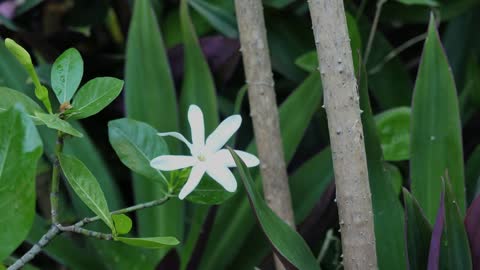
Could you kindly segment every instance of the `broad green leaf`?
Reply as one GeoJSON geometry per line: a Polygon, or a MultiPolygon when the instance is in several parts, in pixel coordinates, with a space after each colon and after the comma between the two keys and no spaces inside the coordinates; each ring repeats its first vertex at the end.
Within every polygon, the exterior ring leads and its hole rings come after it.
{"type": "MultiPolygon", "coordinates": [[[[165,176],[159,171],[150,166],[150,161],[154,158],[159,156],[168,154],[168,148],[163,138],[159,136],[154,128],[147,124],[130,119],[124,118],[108,122],[108,126],[110,143],[119,157],[123,164],[135,172],[150,180],[158,182],[162,187],[162,193],[168,193],[170,184],[167,180],[165,176]]],[[[158,196],[162,195],[159,192],[158,196]]]]}
{"type": "MultiPolygon", "coordinates": [[[[133,119],[147,123],[160,132],[179,131],[177,103],[175,89],[170,70],[161,33],[157,19],[151,7],[151,1],[134,1],[133,14],[130,25],[127,43],[125,75],[125,85],[126,116],[133,119]]],[[[182,240],[183,230],[183,202],[176,200],[170,200],[169,202],[159,207],[144,210],[136,213],[139,236],[164,235],[172,235],[182,240]]],[[[159,194],[163,193],[164,187],[160,184],[147,180],[140,176],[135,174],[133,178],[134,202],[138,203],[158,199],[159,194]]],[[[149,257],[148,265],[140,266],[146,268],[155,268],[161,258],[166,254],[167,250],[158,250],[151,253],[149,257]]],[[[178,141],[170,140],[167,148],[173,153],[178,153],[179,149],[178,141]]]]}
{"type": "MultiPolygon", "coordinates": [[[[234,197],[220,207],[210,236],[210,240],[207,244],[204,254],[204,259],[200,265],[200,270],[208,270],[214,268],[223,269],[234,256],[234,250],[239,250],[255,223],[254,219],[250,212],[247,198],[242,191],[238,191],[234,197]]],[[[322,101],[322,88],[319,72],[314,72],[306,78],[304,82],[298,87],[293,92],[281,105],[279,108],[280,128],[284,150],[285,158],[287,164],[291,160],[300,143],[314,113],[319,108],[322,101]]],[[[253,142],[247,148],[247,152],[254,153],[257,151],[253,142]]],[[[261,184],[258,176],[256,179],[257,188],[260,188],[261,184]]]]}
{"type": "Polygon", "coordinates": [[[69,102],[77,90],[80,84],[83,74],[83,61],[81,56],[79,52],[74,48],[70,48],[61,54],[55,61],[52,67],[51,74],[51,84],[53,89],[60,104],[67,102],[69,102]]]}
{"type": "Polygon", "coordinates": [[[128,234],[130,231],[132,227],[132,221],[127,215],[123,214],[113,214],[112,217],[113,223],[116,229],[117,234],[119,235],[124,234],[128,234]]]}
{"type": "Polygon", "coordinates": [[[188,3],[200,14],[217,30],[226,36],[232,38],[238,38],[238,33],[237,26],[234,14],[208,1],[204,0],[189,0],[188,3]]]}
{"type": "Polygon", "coordinates": [[[37,162],[42,153],[42,144],[37,131],[32,121],[26,114],[22,107],[18,105],[8,110],[0,113],[0,213],[0,230],[2,233],[2,242],[0,246],[0,262],[13,252],[23,241],[26,237],[32,225],[35,213],[35,177],[37,162]]]}
{"type": "Polygon", "coordinates": [[[236,153],[230,147],[229,149],[237,166],[241,179],[248,195],[252,210],[254,211],[259,224],[272,245],[277,255],[284,259],[282,261],[284,265],[292,266],[303,270],[316,269],[320,269],[311,251],[308,246],[299,234],[283,221],[269,208],[256,189],[247,167],[236,153]]]}
{"type": "Polygon", "coordinates": [[[445,217],[442,238],[443,245],[442,245],[440,253],[441,269],[458,269],[467,270],[472,269],[472,261],[468,239],[463,220],[464,215],[460,210],[458,202],[456,198],[458,196],[454,192],[447,177],[447,179],[443,182],[443,186],[445,194],[444,201],[445,199],[445,217]]]}
{"type": "Polygon", "coordinates": [[[40,121],[48,127],[52,129],[55,129],[70,135],[77,137],[83,137],[83,134],[70,125],[68,122],[63,120],[59,118],[59,115],[55,114],[48,114],[37,112],[35,112],[35,118],[39,121],[40,121]]]}
{"type": "Polygon", "coordinates": [[[468,159],[467,163],[465,168],[466,182],[467,202],[469,203],[473,201],[480,193],[480,145],[477,145],[472,153],[468,159]]]}
{"type": "Polygon", "coordinates": [[[21,103],[23,107],[28,115],[33,116],[37,112],[41,112],[43,111],[37,103],[27,96],[18,91],[5,87],[0,87],[0,97],[1,95],[0,104],[0,113],[7,110],[12,107],[17,103],[21,103]]]}
{"type": "Polygon", "coordinates": [[[438,34],[435,28],[435,22],[432,16],[418,73],[414,93],[412,111],[410,172],[412,193],[418,201],[430,223],[434,222],[438,208],[442,186],[441,177],[447,170],[451,178],[452,187],[461,213],[465,213],[465,193],[463,163],[463,155],[461,135],[461,129],[457,97],[454,80],[440,42],[438,34]]]}
{"type": "Polygon", "coordinates": [[[121,92],[123,85],[123,81],[112,77],[99,77],[91,80],[81,87],[75,96],[72,104],[73,108],[67,112],[69,117],[73,119],[80,119],[88,117],[97,113],[103,109],[113,101],[121,92]]]}
{"type": "Polygon", "coordinates": [[[82,162],[76,158],[72,156],[62,154],[58,157],[63,172],[70,185],[79,197],[96,215],[100,217],[111,230],[115,233],[115,228],[113,222],[104,194],[100,186],[94,176],[82,162]]]}
{"type": "Polygon", "coordinates": [[[160,237],[138,238],[132,238],[120,237],[116,237],[115,240],[119,241],[132,246],[147,248],[167,248],[175,246],[179,244],[180,242],[174,237],[160,237]]]}
{"type": "MultiPolygon", "coordinates": [[[[217,101],[214,81],[207,62],[200,47],[198,39],[195,32],[194,26],[190,18],[188,6],[186,0],[181,0],[180,7],[180,19],[182,31],[182,35],[184,44],[184,77],[180,102],[181,119],[186,120],[188,108],[192,104],[196,104],[201,108],[204,115],[205,129],[207,135],[216,128],[219,122],[217,101]]],[[[182,121],[183,124],[182,129],[185,133],[190,131],[188,121],[182,121]]]]}
{"type": "Polygon", "coordinates": [[[383,159],[381,146],[371,108],[368,93],[368,87],[365,70],[363,67],[359,89],[360,95],[360,107],[363,112],[361,115],[362,119],[367,160],[369,180],[372,197],[372,202],[374,218],[377,257],[379,269],[396,269],[400,270],[407,269],[406,265],[407,261],[406,254],[404,222],[404,213],[400,202],[392,184],[394,180],[389,178],[394,174],[388,172],[388,166],[383,159]]]}
{"type": "Polygon", "coordinates": [[[383,112],[375,116],[375,120],[385,160],[392,161],[408,160],[410,157],[410,127],[411,111],[409,107],[398,107],[383,112]]]}
{"type": "Polygon", "coordinates": [[[438,3],[436,1],[432,0],[395,0],[398,2],[407,5],[424,5],[432,7],[434,7],[438,6],[438,3]]]}
{"type": "Polygon", "coordinates": [[[411,195],[407,189],[403,188],[403,198],[405,206],[405,224],[409,269],[414,270],[423,270],[427,269],[432,228],[422,211],[416,199],[411,195]]]}
{"type": "Polygon", "coordinates": [[[38,99],[41,100],[45,107],[47,108],[48,112],[52,113],[51,104],[48,95],[48,90],[41,84],[32,62],[32,60],[28,52],[22,47],[12,40],[7,38],[5,41],[6,48],[10,51],[20,63],[30,76],[35,86],[35,94],[38,99]]]}

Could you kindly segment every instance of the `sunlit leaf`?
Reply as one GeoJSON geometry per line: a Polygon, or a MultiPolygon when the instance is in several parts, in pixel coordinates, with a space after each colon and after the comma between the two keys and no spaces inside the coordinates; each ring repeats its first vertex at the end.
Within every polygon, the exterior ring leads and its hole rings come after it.
{"type": "Polygon", "coordinates": [[[179,241],[174,237],[161,237],[139,238],[132,238],[120,237],[116,237],[114,240],[119,241],[132,246],[147,248],[167,248],[178,245],[179,241]]]}
{"type": "Polygon", "coordinates": [[[51,74],[51,84],[54,91],[60,104],[62,104],[65,102],[69,102],[75,93],[79,86],[83,75],[83,61],[81,56],[79,52],[74,48],[70,48],[64,52],[57,58],[52,67],[51,74]]]}
{"type": "Polygon", "coordinates": [[[411,110],[407,107],[399,107],[385,111],[375,116],[375,120],[385,160],[392,161],[408,160],[410,156],[410,128],[411,110]]]}
{"type": "Polygon", "coordinates": [[[116,215],[112,215],[112,217],[113,223],[116,229],[117,234],[122,235],[120,234],[125,234],[129,233],[132,227],[132,221],[127,215],[123,214],[114,214],[116,215]]]}
{"type": "Polygon", "coordinates": [[[55,129],[70,135],[77,137],[83,137],[83,134],[70,125],[68,122],[63,120],[59,118],[59,115],[53,114],[48,114],[37,112],[35,112],[35,118],[39,121],[40,121],[48,127],[52,129],[55,129]]]}

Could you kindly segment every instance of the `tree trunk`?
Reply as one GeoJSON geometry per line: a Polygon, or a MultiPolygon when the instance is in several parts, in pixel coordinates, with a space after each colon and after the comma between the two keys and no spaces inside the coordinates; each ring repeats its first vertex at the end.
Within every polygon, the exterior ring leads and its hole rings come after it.
{"type": "Polygon", "coordinates": [[[374,224],[364,141],[356,79],[354,70],[343,2],[342,0],[308,0],[309,5],[318,57],[319,66],[324,92],[325,109],[327,114],[329,131],[334,167],[336,188],[337,194],[336,199],[338,205],[344,263],[345,270],[358,269],[377,269],[377,261],[375,243],[374,224]]]}

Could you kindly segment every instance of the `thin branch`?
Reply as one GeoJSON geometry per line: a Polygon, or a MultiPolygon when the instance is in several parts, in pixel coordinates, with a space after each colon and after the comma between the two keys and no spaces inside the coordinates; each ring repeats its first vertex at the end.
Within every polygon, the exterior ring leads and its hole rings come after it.
{"type": "Polygon", "coordinates": [[[62,153],[64,144],[64,135],[60,130],[58,132],[54,154],[53,169],[51,183],[50,199],[51,209],[51,216],[52,224],[59,224],[58,213],[58,207],[59,185],[60,172],[59,155],[62,153]]]}
{"type": "MultiPolygon", "coordinates": [[[[23,267],[39,253],[43,250],[41,249],[46,246],[54,237],[63,232],[71,232],[81,234],[88,237],[92,237],[103,240],[113,240],[113,235],[85,229],[81,227],[89,223],[100,220],[100,216],[93,216],[95,217],[85,218],[70,226],[63,226],[60,224],[53,224],[49,231],[43,235],[39,241],[32,246],[33,247],[6,270],[16,270],[23,267]]],[[[116,214],[122,214],[153,207],[158,206],[166,202],[171,198],[167,195],[161,199],[139,204],[125,208],[110,212],[111,215],[116,214]]]]}
{"type": "Polygon", "coordinates": [[[363,132],[363,128],[360,115],[359,97],[353,64],[344,8],[343,0],[309,0],[309,5],[319,63],[319,69],[324,91],[324,106],[326,110],[333,159],[339,218],[344,259],[343,263],[346,270],[359,269],[377,269],[377,259],[375,245],[374,223],[363,132]]]}
{"type": "Polygon", "coordinates": [[[383,60],[368,71],[368,74],[371,75],[375,74],[380,71],[383,67],[383,66],[396,57],[405,50],[418,43],[422,41],[427,37],[427,33],[423,33],[408,40],[407,41],[391,51],[390,53],[385,56],[383,60]]]}
{"type": "Polygon", "coordinates": [[[20,258],[12,265],[6,270],[15,270],[20,269],[24,266],[31,260],[39,253],[41,252],[43,247],[45,247],[50,241],[51,240],[60,233],[60,231],[58,227],[54,225],[52,225],[48,232],[42,236],[40,240],[35,244],[33,245],[31,249],[20,258]]]}
{"type": "MultiPolygon", "coordinates": [[[[285,161],[276,101],[268,44],[261,0],[235,0],[236,15],[238,23],[244,67],[248,88],[248,93],[256,143],[261,163],[260,168],[263,181],[263,188],[266,201],[275,213],[294,229],[295,225],[285,161]]],[[[276,269],[283,269],[283,265],[276,259],[276,269]]]]}
{"type": "Polygon", "coordinates": [[[366,67],[373,43],[374,38],[378,25],[379,20],[383,5],[388,1],[386,0],[378,0],[374,19],[369,36],[364,56],[364,64],[366,67]]]}

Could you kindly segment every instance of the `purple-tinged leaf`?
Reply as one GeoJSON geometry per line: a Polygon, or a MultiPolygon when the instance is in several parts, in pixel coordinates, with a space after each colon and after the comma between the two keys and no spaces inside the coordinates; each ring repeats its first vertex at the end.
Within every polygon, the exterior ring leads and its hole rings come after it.
{"type": "Polygon", "coordinates": [[[480,196],[477,196],[470,206],[467,212],[465,220],[465,226],[469,240],[472,259],[473,265],[473,269],[480,269],[480,196]]]}
{"type": "Polygon", "coordinates": [[[439,268],[440,249],[441,247],[442,233],[444,224],[445,216],[444,192],[441,193],[440,207],[439,207],[435,223],[433,228],[428,259],[428,265],[427,270],[438,270],[439,268]]]}
{"type": "MultiPolygon", "coordinates": [[[[223,81],[229,80],[240,59],[240,53],[239,51],[240,45],[238,40],[217,35],[215,36],[205,37],[199,39],[200,46],[212,72],[223,81]]],[[[184,68],[184,54],[183,45],[178,45],[168,50],[168,57],[175,82],[179,82],[183,76],[184,68]]]]}

